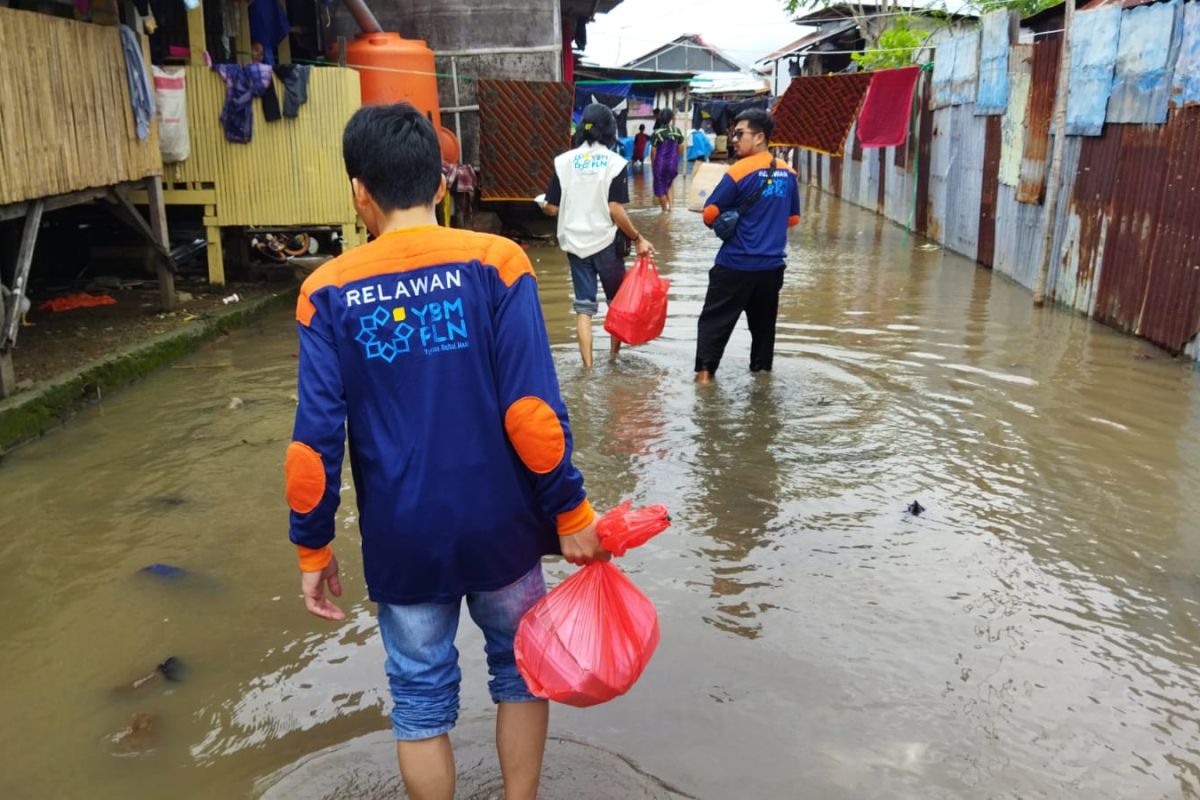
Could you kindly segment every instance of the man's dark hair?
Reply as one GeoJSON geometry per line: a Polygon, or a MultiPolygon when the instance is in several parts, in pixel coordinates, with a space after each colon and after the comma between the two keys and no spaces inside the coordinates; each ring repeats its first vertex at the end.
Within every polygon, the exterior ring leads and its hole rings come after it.
{"type": "Polygon", "coordinates": [[[355,113],[347,124],[343,136],[343,157],[348,175],[361,181],[384,211],[400,210],[429,204],[434,201],[441,182],[441,157],[438,136],[429,120],[417,109],[405,102],[400,104],[364,106],[355,113]]]}
{"type": "Polygon", "coordinates": [[[639,127],[639,132],[644,132],[645,130],[645,126],[644,124],[640,124],[639,127]]]}
{"type": "Polygon", "coordinates": [[[581,147],[585,142],[592,143],[599,143],[607,147],[614,147],[616,143],[616,122],[612,111],[605,105],[598,103],[592,103],[583,110],[572,144],[573,147],[581,147]]]}
{"type": "Polygon", "coordinates": [[[747,123],[747,127],[753,132],[757,133],[762,132],[767,142],[769,142],[775,125],[773,118],[770,113],[762,109],[751,108],[743,111],[737,115],[735,122],[739,122],[743,121],[747,123]]]}

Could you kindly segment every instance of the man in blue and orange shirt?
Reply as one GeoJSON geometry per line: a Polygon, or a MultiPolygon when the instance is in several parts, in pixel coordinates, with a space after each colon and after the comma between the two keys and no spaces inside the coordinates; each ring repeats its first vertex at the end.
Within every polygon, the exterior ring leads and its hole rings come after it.
{"type": "Polygon", "coordinates": [[[714,189],[703,212],[705,222],[711,226],[722,213],[737,209],[741,214],[733,235],[722,244],[711,272],[705,302],[699,319],[695,369],[697,382],[710,383],[719,365],[729,338],[744,310],[752,338],[749,369],[753,372],[772,370],[776,320],[785,267],[788,229],[799,222],[799,194],[795,172],[785,163],[772,157],[768,145],[775,121],[767,111],[752,108],[739,114],[730,136],[739,158],[714,189]]]}
{"type": "Polygon", "coordinates": [[[576,565],[606,556],[596,537],[594,516],[579,472],[572,464],[572,438],[552,359],[532,268],[521,248],[505,238],[437,227],[433,210],[445,191],[437,135],[422,113],[404,104],[361,108],[345,127],[343,153],[358,213],[375,239],[319,268],[303,284],[297,306],[299,338],[299,402],[285,469],[291,540],[298,548],[304,600],[309,612],[332,621],[346,618],[325,594],[341,595],[338,565],[332,550],[347,427],[368,595],[376,604],[394,707],[391,714],[400,769],[410,797],[451,799],[456,774],[448,733],[457,720],[460,676],[454,642],[462,598],[485,637],[492,699],[498,705],[497,742],[507,798],[535,798],[547,730],[548,705],[531,695],[515,666],[513,639],[519,618],[546,592],[539,559],[560,552],[576,565]]]}

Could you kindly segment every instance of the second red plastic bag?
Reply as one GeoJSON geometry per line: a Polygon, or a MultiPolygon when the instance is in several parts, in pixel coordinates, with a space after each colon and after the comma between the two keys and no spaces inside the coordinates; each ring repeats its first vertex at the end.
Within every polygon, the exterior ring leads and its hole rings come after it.
{"type": "Polygon", "coordinates": [[[607,312],[604,327],[606,331],[626,344],[634,345],[646,343],[660,335],[664,327],[667,313],[667,295],[670,282],[660,277],[651,258],[640,255],[625,277],[607,312]]]}

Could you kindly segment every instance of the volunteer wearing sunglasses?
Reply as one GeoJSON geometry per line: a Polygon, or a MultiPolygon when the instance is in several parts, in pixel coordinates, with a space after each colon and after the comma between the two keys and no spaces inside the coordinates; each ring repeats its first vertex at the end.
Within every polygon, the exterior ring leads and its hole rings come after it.
{"type": "Polygon", "coordinates": [[[787,230],[799,222],[799,195],[795,171],[782,161],[772,157],[768,145],[775,121],[767,111],[751,108],[738,115],[732,137],[739,160],[723,176],[704,209],[704,220],[724,242],[710,271],[708,289],[699,321],[695,369],[697,382],[708,383],[713,379],[732,331],[744,311],[752,338],[749,367],[752,372],[772,370],[776,320],[786,260],[787,230]]]}

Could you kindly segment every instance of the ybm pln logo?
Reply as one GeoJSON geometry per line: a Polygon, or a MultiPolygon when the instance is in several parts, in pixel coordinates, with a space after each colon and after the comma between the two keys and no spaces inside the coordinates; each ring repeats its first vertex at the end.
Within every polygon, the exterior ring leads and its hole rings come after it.
{"type": "Polygon", "coordinates": [[[360,330],[355,339],[364,347],[368,360],[378,358],[390,363],[399,355],[409,353],[417,345],[425,355],[469,348],[469,333],[464,313],[462,297],[453,299],[430,302],[423,305],[397,306],[393,307],[377,306],[372,313],[360,317],[360,330]]]}

